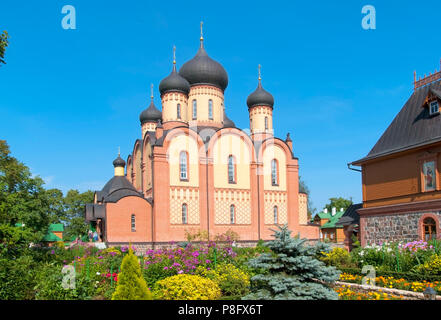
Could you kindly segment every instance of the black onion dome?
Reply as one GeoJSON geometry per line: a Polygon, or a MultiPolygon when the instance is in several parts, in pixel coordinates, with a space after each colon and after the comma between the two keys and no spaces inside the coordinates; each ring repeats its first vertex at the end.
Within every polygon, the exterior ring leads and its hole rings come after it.
{"type": "Polygon", "coordinates": [[[194,58],[188,61],[181,67],[178,74],[185,78],[191,85],[202,84],[209,84],[218,87],[224,91],[228,85],[228,75],[224,68],[223,68],[221,64],[210,58],[201,44],[201,46],[198,51],[194,58]]]}
{"type": "Polygon", "coordinates": [[[234,128],[236,127],[234,122],[230,119],[228,117],[225,112],[224,110],[223,126],[225,128],[234,128]]]}
{"type": "Polygon", "coordinates": [[[141,125],[142,124],[146,122],[156,122],[163,117],[161,111],[158,110],[154,104],[152,99],[151,103],[148,108],[142,111],[139,118],[140,118],[141,125]]]}
{"type": "Polygon", "coordinates": [[[259,83],[257,89],[247,97],[247,104],[249,108],[253,107],[254,106],[266,106],[273,107],[274,103],[274,99],[272,95],[268,92],[262,88],[261,82],[259,79],[259,83]]]}
{"type": "Polygon", "coordinates": [[[162,80],[159,85],[159,89],[161,96],[167,92],[174,91],[181,92],[188,95],[188,94],[190,90],[190,85],[188,81],[183,77],[178,74],[176,70],[176,66],[174,63],[173,68],[171,74],[162,80]]]}
{"type": "Polygon", "coordinates": [[[113,166],[116,167],[125,167],[126,163],[120,156],[119,154],[118,156],[113,162],[113,166]]]}

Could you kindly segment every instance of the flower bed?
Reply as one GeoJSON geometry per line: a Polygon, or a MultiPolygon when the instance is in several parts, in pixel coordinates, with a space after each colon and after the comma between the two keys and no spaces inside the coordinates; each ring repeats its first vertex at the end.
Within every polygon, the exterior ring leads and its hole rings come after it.
{"type": "Polygon", "coordinates": [[[380,290],[377,292],[373,291],[365,292],[361,292],[350,287],[351,286],[344,285],[338,286],[333,289],[339,294],[339,300],[402,300],[404,296],[399,296],[387,293],[380,290]]]}
{"type": "MultiPolygon", "coordinates": [[[[392,277],[385,277],[381,276],[375,278],[375,285],[380,287],[397,289],[410,291],[417,292],[423,292],[428,287],[432,287],[438,294],[441,293],[441,283],[438,281],[433,282],[423,281],[408,281],[404,279],[396,279],[392,277]]],[[[340,274],[340,280],[342,281],[361,284],[363,276],[344,273],[340,274]]],[[[369,279],[367,282],[369,283],[369,279]]]]}
{"type": "MultiPolygon", "coordinates": [[[[410,272],[424,273],[428,275],[441,275],[441,258],[433,259],[441,256],[441,242],[438,240],[432,240],[428,242],[422,241],[414,241],[406,243],[388,242],[368,245],[362,248],[356,248],[350,252],[350,260],[352,264],[361,268],[363,265],[372,265],[379,271],[410,272]]],[[[342,267],[349,267],[347,265],[342,267]]]]}

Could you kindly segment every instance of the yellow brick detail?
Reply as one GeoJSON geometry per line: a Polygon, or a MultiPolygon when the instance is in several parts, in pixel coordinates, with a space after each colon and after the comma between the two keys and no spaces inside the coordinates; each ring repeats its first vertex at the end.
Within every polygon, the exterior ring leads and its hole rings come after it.
{"type": "Polygon", "coordinates": [[[199,205],[199,190],[195,189],[183,188],[173,188],[173,186],[170,190],[170,224],[182,224],[182,206],[185,202],[187,205],[187,224],[200,224],[199,205]]]}
{"type": "Polygon", "coordinates": [[[287,215],[287,194],[283,192],[272,192],[264,194],[264,224],[274,224],[274,206],[278,206],[278,224],[284,224],[288,222],[287,215]]]}
{"type": "Polygon", "coordinates": [[[251,224],[251,206],[250,191],[245,190],[237,191],[225,190],[219,189],[215,191],[215,224],[230,224],[230,206],[233,205],[235,206],[235,225],[242,225],[251,224]]]}

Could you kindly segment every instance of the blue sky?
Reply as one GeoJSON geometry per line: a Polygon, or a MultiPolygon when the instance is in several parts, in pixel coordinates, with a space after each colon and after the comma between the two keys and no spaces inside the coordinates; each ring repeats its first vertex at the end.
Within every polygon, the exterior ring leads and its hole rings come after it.
{"type": "Polygon", "coordinates": [[[149,103],[150,82],[155,84],[155,102],[158,107],[160,102],[157,86],[171,71],[172,46],[176,44],[178,68],[195,55],[199,44],[199,22],[204,21],[205,48],[210,56],[221,63],[229,73],[229,85],[225,93],[227,113],[239,128],[249,128],[246,98],[257,87],[257,65],[262,64],[262,85],[275,97],[274,122],[276,136],[285,138],[287,131],[291,133],[295,155],[299,158],[300,174],[310,188],[313,205],[321,210],[330,197],[352,197],[355,202],[361,201],[361,175],[347,169],[347,163],[361,158],[367,154],[413,91],[413,71],[420,75],[440,68],[441,48],[439,20],[441,2],[437,1],[264,1],[178,1],[30,1],[24,2],[3,0],[0,15],[0,30],[8,30],[11,42],[6,53],[7,65],[0,67],[0,139],[7,139],[13,154],[47,182],[47,186],[63,189],[100,189],[113,174],[112,162],[120,145],[123,158],[132,150],[135,139],[140,137],[139,114],[149,103]],[[61,26],[63,5],[73,5],[76,10],[77,30],[64,30],[61,26]],[[373,5],[376,9],[376,30],[364,30],[361,26],[363,5],[373,5]]]}

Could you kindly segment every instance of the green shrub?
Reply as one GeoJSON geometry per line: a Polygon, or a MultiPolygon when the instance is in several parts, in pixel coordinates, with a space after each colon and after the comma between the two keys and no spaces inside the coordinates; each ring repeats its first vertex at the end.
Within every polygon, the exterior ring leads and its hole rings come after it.
{"type": "Polygon", "coordinates": [[[242,296],[249,293],[250,281],[248,274],[231,264],[218,264],[215,270],[208,270],[204,267],[198,267],[196,270],[196,274],[203,276],[212,280],[218,285],[222,292],[223,296],[242,296]]]}
{"type": "Polygon", "coordinates": [[[75,272],[75,288],[72,289],[68,288],[67,289],[63,288],[63,277],[67,276],[67,274],[62,274],[62,265],[50,264],[44,264],[37,272],[36,281],[37,283],[35,287],[35,298],[38,300],[90,300],[95,294],[96,288],[97,290],[98,281],[96,277],[88,276],[84,273],[75,272]]]}
{"type": "Polygon", "coordinates": [[[441,256],[440,256],[436,254],[430,257],[424,264],[420,264],[419,266],[415,267],[415,272],[424,274],[435,275],[440,275],[441,277],[441,256]]]}
{"type": "Polygon", "coordinates": [[[351,260],[351,257],[348,251],[344,249],[339,247],[335,247],[329,252],[324,252],[322,257],[319,259],[324,262],[328,265],[338,267],[347,267],[354,266],[354,265],[351,260]]]}
{"type": "Polygon", "coordinates": [[[149,288],[153,288],[153,287],[157,281],[161,280],[166,278],[177,274],[177,270],[174,268],[168,268],[171,264],[171,262],[167,259],[165,259],[161,262],[160,262],[149,264],[147,268],[144,267],[142,271],[143,275],[144,278],[149,288]]]}
{"type": "Polygon", "coordinates": [[[151,300],[152,296],[142,275],[140,265],[137,257],[133,253],[132,249],[129,249],[129,253],[123,258],[121,266],[121,271],[118,277],[118,282],[116,290],[112,296],[112,300],[151,300]]]}
{"type": "Polygon", "coordinates": [[[156,299],[167,300],[213,300],[218,299],[221,295],[221,291],[218,285],[213,280],[196,275],[180,274],[158,281],[156,284],[153,293],[156,299]]]}
{"type": "Polygon", "coordinates": [[[34,291],[33,289],[36,283],[35,280],[36,270],[35,272],[36,265],[31,256],[24,255],[16,259],[0,259],[0,300],[26,300],[34,298],[34,291]]]}

